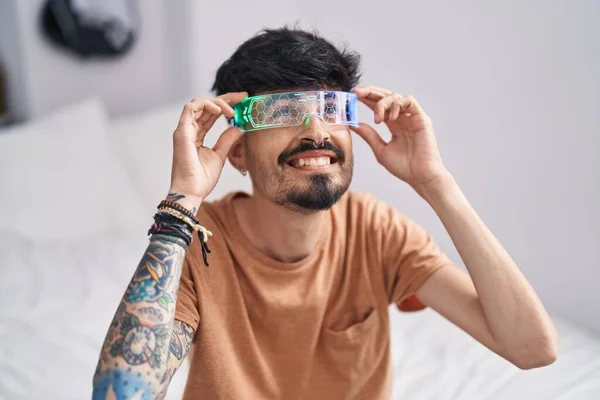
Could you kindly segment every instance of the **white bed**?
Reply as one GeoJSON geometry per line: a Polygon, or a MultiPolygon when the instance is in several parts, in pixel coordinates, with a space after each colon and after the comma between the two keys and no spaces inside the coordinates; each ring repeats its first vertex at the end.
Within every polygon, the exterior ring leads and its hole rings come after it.
{"type": "MultiPolygon", "coordinates": [[[[147,243],[146,231],[156,202],[168,188],[171,130],[180,112],[179,104],[107,124],[101,102],[90,100],[34,123],[12,129],[8,134],[0,134],[0,399],[82,399],[90,397],[92,377],[100,347],[116,306],[147,243]]],[[[392,348],[395,371],[394,399],[591,399],[600,399],[600,339],[561,319],[554,318],[563,339],[559,358],[552,366],[524,372],[495,355],[431,310],[403,314],[392,308],[392,348]]],[[[247,189],[248,183],[227,168],[214,194],[219,197],[231,187],[247,189]]],[[[188,370],[185,366],[174,378],[168,399],[180,399],[188,370]]]]}
{"type": "Polygon", "coordinates": [[[429,309],[412,314],[402,314],[392,311],[392,350],[395,372],[395,386],[394,399],[414,399],[493,400],[589,399],[600,399],[600,340],[558,317],[553,318],[560,332],[562,344],[558,360],[548,367],[525,371],[519,369],[487,349],[433,311],[429,309]]]}

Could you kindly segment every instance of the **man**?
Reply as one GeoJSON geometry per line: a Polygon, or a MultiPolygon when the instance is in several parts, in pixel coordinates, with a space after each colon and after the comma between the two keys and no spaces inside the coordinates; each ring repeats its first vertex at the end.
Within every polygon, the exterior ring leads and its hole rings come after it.
{"type": "Polygon", "coordinates": [[[340,50],[316,34],[285,28],[265,31],[244,43],[220,68],[213,88],[219,96],[211,99],[195,99],[185,106],[173,138],[174,150],[171,187],[168,199],[212,232],[207,248],[199,239],[188,248],[184,231],[195,224],[190,218],[185,229],[174,220],[170,230],[156,228],[167,222],[158,219],[150,243],[110,327],[94,379],[94,398],[162,398],[174,373],[189,353],[191,363],[185,399],[385,399],[391,394],[389,304],[395,304],[404,312],[431,307],[494,352],[524,370],[548,365],[557,358],[558,335],[545,309],[518,267],[477,215],[440,158],[431,121],[414,98],[373,86],[358,87],[359,58],[354,52],[340,50]],[[353,173],[352,130],[367,142],[379,163],[392,175],[410,185],[435,210],[451,236],[469,272],[459,269],[439,250],[428,233],[411,219],[367,194],[347,191],[353,173]],[[343,118],[352,118],[351,112],[328,107],[337,120],[328,121],[328,114],[305,111],[297,125],[290,123],[292,97],[283,102],[281,93],[293,92],[307,105],[320,95],[305,95],[314,91],[333,91],[318,100],[323,103],[356,97],[373,111],[374,123],[385,123],[393,138],[386,143],[369,124],[344,124],[343,118]],[[254,194],[232,193],[217,201],[202,202],[217,184],[225,159],[253,181],[254,194]],[[270,100],[244,110],[243,115],[262,120],[266,129],[240,130],[240,115],[231,107],[261,94],[270,100]],[[213,149],[201,145],[212,124],[223,114],[237,125],[222,133],[213,149]],[[275,118],[288,123],[276,125],[275,118]]]}

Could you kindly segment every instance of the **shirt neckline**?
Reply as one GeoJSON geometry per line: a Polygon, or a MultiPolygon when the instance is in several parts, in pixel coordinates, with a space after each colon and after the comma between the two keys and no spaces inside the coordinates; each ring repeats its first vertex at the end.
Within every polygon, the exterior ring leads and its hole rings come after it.
{"type": "Polygon", "coordinates": [[[328,211],[329,217],[320,239],[314,249],[309,255],[302,259],[294,262],[282,262],[274,259],[261,251],[250,242],[243,232],[236,215],[233,203],[236,198],[244,196],[249,197],[249,193],[238,191],[231,194],[226,202],[226,213],[228,221],[228,226],[231,227],[230,234],[234,239],[236,245],[240,245],[249,256],[263,266],[267,268],[274,269],[283,273],[287,272],[300,270],[310,265],[319,255],[327,243],[331,232],[331,209],[328,211]]]}

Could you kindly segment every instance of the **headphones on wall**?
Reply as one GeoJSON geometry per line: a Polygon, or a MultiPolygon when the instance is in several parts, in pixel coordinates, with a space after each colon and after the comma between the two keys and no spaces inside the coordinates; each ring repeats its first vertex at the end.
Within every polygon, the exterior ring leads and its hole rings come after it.
{"type": "Polygon", "coordinates": [[[132,0],[105,1],[99,0],[46,0],[41,12],[41,22],[43,33],[58,45],[82,56],[96,56],[114,57],[123,55],[130,50],[136,39],[136,27],[138,19],[138,12],[132,0]]]}

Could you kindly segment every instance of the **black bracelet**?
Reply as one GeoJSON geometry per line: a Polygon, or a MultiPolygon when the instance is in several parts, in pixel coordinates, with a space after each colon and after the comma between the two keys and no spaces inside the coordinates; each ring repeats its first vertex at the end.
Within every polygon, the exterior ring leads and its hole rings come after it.
{"type": "Polygon", "coordinates": [[[169,215],[161,215],[157,213],[154,217],[155,222],[148,231],[148,235],[160,233],[177,237],[185,241],[189,247],[193,239],[193,232],[190,226],[176,218],[169,215]]]}
{"type": "Polygon", "coordinates": [[[190,232],[193,232],[193,227],[188,223],[184,221],[179,218],[167,213],[163,211],[160,211],[155,214],[154,219],[156,223],[163,222],[170,223],[184,226],[189,228],[190,232]]]}
{"type": "MultiPolygon", "coordinates": [[[[190,235],[188,247],[190,245],[193,237],[193,228],[189,224],[170,214],[158,211],[154,216],[155,222],[152,229],[162,231],[163,229],[174,230],[178,230],[175,236],[179,237],[187,242],[187,236],[190,235]],[[184,234],[186,238],[183,237],[184,234]]],[[[207,253],[212,253],[204,239],[205,239],[202,230],[199,230],[197,234],[200,242],[204,264],[208,267],[209,266],[207,253]]],[[[170,207],[180,212],[189,218],[191,213],[177,204],[173,203],[188,213],[187,215],[176,207],[170,207]]],[[[194,216],[191,220],[196,224],[200,225],[199,221],[194,216]]]]}
{"type": "Polygon", "coordinates": [[[180,237],[185,239],[188,244],[188,245],[192,243],[193,239],[193,236],[191,232],[185,227],[178,226],[176,225],[171,225],[162,223],[158,225],[160,226],[159,230],[162,232],[168,232],[175,233],[180,237]]]}
{"type": "Polygon", "coordinates": [[[190,242],[193,238],[193,234],[194,230],[189,224],[180,220],[179,219],[168,214],[157,213],[155,216],[155,223],[162,227],[166,227],[176,229],[183,232],[188,238],[189,236],[190,242]]]}
{"type": "Polygon", "coordinates": [[[153,235],[160,234],[173,237],[184,241],[187,246],[191,246],[191,241],[189,237],[188,237],[183,233],[174,229],[170,228],[161,228],[154,226],[149,230],[148,235],[153,235]]]}
{"type": "Polygon", "coordinates": [[[207,253],[211,253],[211,250],[209,249],[207,244],[204,240],[204,236],[202,232],[203,231],[198,231],[198,235],[201,246],[202,251],[203,261],[207,268],[209,265],[207,255],[207,253]]]}

